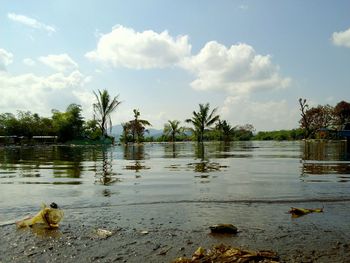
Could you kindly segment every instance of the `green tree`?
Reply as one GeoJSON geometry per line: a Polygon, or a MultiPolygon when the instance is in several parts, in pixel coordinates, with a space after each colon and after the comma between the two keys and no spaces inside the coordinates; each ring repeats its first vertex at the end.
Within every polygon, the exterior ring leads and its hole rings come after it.
{"type": "Polygon", "coordinates": [[[99,128],[97,120],[90,120],[85,122],[83,127],[84,133],[84,137],[86,137],[90,139],[95,140],[101,137],[102,134],[100,128],[99,128]]]}
{"type": "Polygon", "coordinates": [[[18,134],[20,130],[20,126],[19,122],[13,113],[4,113],[0,115],[0,127],[1,135],[9,136],[14,135],[20,135],[22,134],[18,134]]]}
{"type": "Polygon", "coordinates": [[[130,136],[131,130],[130,123],[128,122],[126,123],[121,123],[123,131],[123,133],[120,138],[120,142],[121,141],[125,143],[127,143],[132,140],[131,135],[130,136]]]}
{"type": "Polygon", "coordinates": [[[232,136],[234,135],[235,129],[235,128],[230,125],[226,120],[220,121],[222,120],[218,120],[218,124],[216,126],[217,131],[218,129],[220,136],[219,134],[219,139],[224,141],[228,141],[232,140],[232,136]]]}
{"type": "Polygon", "coordinates": [[[132,137],[132,142],[142,142],[143,140],[144,131],[145,132],[147,132],[146,127],[147,126],[151,126],[150,122],[146,120],[140,119],[140,112],[138,109],[134,109],[133,111],[134,115],[134,119],[130,121],[129,120],[128,126],[130,130],[132,137]]]}
{"type": "Polygon", "coordinates": [[[81,106],[76,104],[70,104],[67,108],[66,112],[61,112],[57,110],[52,110],[52,114],[53,126],[55,131],[59,138],[59,140],[64,142],[70,140],[82,137],[83,135],[83,127],[84,121],[81,115],[81,106]]]}
{"type": "Polygon", "coordinates": [[[341,101],[335,106],[334,110],[335,120],[337,125],[341,126],[348,122],[350,122],[350,103],[349,103],[345,101],[341,101]]]}
{"type": "Polygon", "coordinates": [[[119,99],[119,95],[115,96],[112,100],[107,90],[103,90],[102,92],[98,89],[98,94],[94,92],[97,102],[93,104],[93,108],[94,110],[95,116],[97,119],[103,137],[107,136],[108,125],[111,130],[112,126],[111,115],[121,103],[122,102],[117,99],[119,99]]]}
{"type": "Polygon", "coordinates": [[[188,123],[191,123],[194,127],[193,132],[194,130],[194,133],[197,138],[198,142],[203,142],[204,134],[206,128],[210,128],[215,122],[219,120],[219,115],[216,115],[217,108],[214,108],[211,112],[210,109],[209,103],[205,103],[207,104],[199,104],[199,112],[193,111],[193,115],[191,119],[188,119],[184,120],[188,123]]]}
{"type": "Polygon", "coordinates": [[[305,100],[300,103],[301,107],[301,118],[299,122],[302,129],[304,129],[305,138],[311,138],[315,137],[317,131],[323,128],[332,128],[334,121],[334,110],[332,106],[328,105],[319,105],[316,107],[309,108],[309,106],[305,102],[307,101],[305,100]]]}
{"type": "Polygon", "coordinates": [[[147,132],[146,127],[147,126],[151,126],[150,122],[146,120],[142,119],[140,119],[140,112],[137,108],[133,110],[134,115],[134,119],[122,124],[123,129],[123,133],[120,140],[124,142],[124,143],[133,142],[142,142],[144,139],[144,133],[147,132]]]}
{"type": "Polygon", "coordinates": [[[168,124],[167,122],[164,126],[163,133],[165,136],[171,137],[172,142],[175,142],[177,133],[179,135],[180,135],[184,133],[185,129],[184,127],[180,126],[180,121],[176,120],[170,121],[172,120],[168,120],[168,124]]]}
{"type": "Polygon", "coordinates": [[[242,126],[238,126],[234,127],[234,138],[235,140],[244,141],[251,140],[253,136],[253,134],[255,130],[254,126],[251,124],[246,124],[242,126]]]}

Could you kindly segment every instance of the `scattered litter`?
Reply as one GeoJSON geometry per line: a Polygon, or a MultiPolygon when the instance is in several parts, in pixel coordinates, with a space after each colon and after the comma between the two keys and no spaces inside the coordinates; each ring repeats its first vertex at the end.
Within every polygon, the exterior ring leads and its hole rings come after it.
{"type": "Polygon", "coordinates": [[[162,250],[157,254],[159,255],[166,255],[167,253],[172,247],[171,246],[167,248],[163,250],[162,250]]]}
{"type": "Polygon", "coordinates": [[[216,224],[209,227],[212,233],[232,234],[236,234],[238,231],[237,227],[231,224],[216,224]]]}
{"type": "Polygon", "coordinates": [[[196,250],[191,258],[180,257],[174,260],[173,263],[184,263],[207,262],[216,262],[227,263],[231,262],[250,263],[258,262],[269,263],[278,263],[279,258],[275,252],[269,251],[255,251],[245,250],[228,246],[222,244],[220,245],[214,246],[211,249],[207,250],[201,247],[196,250]]]}
{"type": "Polygon", "coordinates": [[[35,224],[43,224],[47,226],[45,227],[52,228],[58,228],[58,223],[62,220],[64,213],[58,206],[56,203],[51,203],[49,207],[45,204],[43,202],[42,207],[42,208],[36,215],[32,217],[28,217],[22,220],[16,222],[17,227],[19,228],[26,227],[30,227],[34,225],[35,224]]]}
{"type": "Polygon", "coordinates": [[[312,209],[299,208],[291,207],[291,210],[289,210],[289,213],[293,215],[291,216],[295,218],[311,213],[322,213],[323,211],[323,206],[322,208],[312,209]]]}
{"type": "Polygon", "coordinates": [[[146,230],[144,230],[140,232],[140,234],[144,235],[148,235],[146,234],[150,233],[146,230]]]}
{"type": "Polygon", "coordinates": [[[113,235],[113,232],[108,230],[99,228],[98,230],[97,228],[95,232],[98,237],[102,239],[105,239],[113,235]]]}

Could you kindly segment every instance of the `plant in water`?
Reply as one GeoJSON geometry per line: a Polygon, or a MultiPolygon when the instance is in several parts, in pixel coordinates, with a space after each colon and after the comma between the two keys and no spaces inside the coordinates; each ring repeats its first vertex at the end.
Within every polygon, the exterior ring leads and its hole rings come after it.
{"type": "Polygon", "coordinates": [[[112,99],[109,94],[107,90],[103,90],[102,92],[98,89],[98,94],[94,92],[97,102],[93,104],[94,114],[95,112],[95,117],[97,118],[98,124],[101,130],[102,136],[105,137],[107,136],[107,131],[109,126],[111,132],[112,125],[111,116],[111,115],[121,103],[121,101],[119,101],[119,95],[116,96],[112,99]]]}
{"type": "Polygon", "coordinates": [[[193,115],[191,119],[186,119],[186,123],[191,123],[194,127],[194,132],[197,137],[198,142],[203,142],[204,132],[206,128],[210,128],[213,124],[219,120],[219,115],[216,115],[217,108],[214,108],[211,112],[209,103],[205,103],[207,104],[199,104],[199,112],[193,111],[193,115]]]}

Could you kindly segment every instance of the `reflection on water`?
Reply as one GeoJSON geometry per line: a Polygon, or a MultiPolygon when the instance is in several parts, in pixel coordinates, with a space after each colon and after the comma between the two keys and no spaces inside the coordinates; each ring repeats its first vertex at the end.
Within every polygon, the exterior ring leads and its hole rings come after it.
{"type": "MultiPolygon", "coordinates": [[[[150,167],[148,167],[144,164],[145,154],[144,145],[142,144],[133,144],[131,145],[127,144],[123,146],[124,158],[126,160],[128,160],[132,161],[128,163],[124,168],[126,170],[131,170],[136,172],[134,173],[138,173],[142,170],[150,169],[150,167]]],[[[136,179],[141,177],[140,173],[135,175],[136,179]]]]}
{"type": "Polygon", "coordinates": [[[325,141],[321,140],[319,141],[306,141],[301,145],[303,153],[302,162],[302,176],[304,181],[313,182],[332,181],[335,179],[339,182],[346,182],[350,181],[350,159],[346,149],[346,141],[325,141]]]}
{"type": "Polygon", "coordinates": [[[232,142],[228,143],[208,142],[201,144],[188,142],[178,143],[152,143],[106,147],[98,146],[76,146],[8,147],[0,147],[0,223],[5,214],[14,208],[23,209],[27,207],[34,207],[43,202],[55,202],[71,207],[112,204],[114,205],[136,203],[191,201],[220,201],[235,202],[244,200],[249,202],[287,200],[350,199],[348,184],[350,180],[350,164],[349,157],[345,152],[345,142],[305,142],[232,142]]]}
{"type": "MultiPolygon", "coordinates": [[[[103,147],[101,151],[95,161],[95,176],[96,178],[95,183],[99,183],[103,185],[111,185],[121,180],[118,177],[118,173],[114,172],[112,163],[113,161],[113,151],[107,148],[103,147]]],[[[107,195],[104,193],[105,196],[109,196],[107,195]]]]}

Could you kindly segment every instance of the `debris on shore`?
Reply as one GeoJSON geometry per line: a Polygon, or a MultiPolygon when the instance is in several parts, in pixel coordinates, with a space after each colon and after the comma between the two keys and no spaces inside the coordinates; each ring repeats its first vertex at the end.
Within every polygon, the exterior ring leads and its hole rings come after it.
{"type": "Polygon", "coordinates": [[[236,234],[238,231],[237,227],[231,224],[216,224],[209,227],[212,233],[230,234],[236,234]]]}
{"type": "Polygon", "coordinates": [[[323,212],[323,208],[312,209],[300,208],[291,207],[291,210],[290,208],[289,212],[292,216],[292,217],[296,218],[310,213],[321,213],[323,212]]]}
{"type": "Polygon", "coordinates": [[[42,207],[42,208],[36,215],[32,217],[28,217],[22,220],[16,222],[17,227],[20,228],[26,227],[30,227],[36,224],[44,224],[46,227],[51,228],[58,228],[59,226],[59,222],[62,220],[64,213],[58,206],[56,203],[51,203],[49,207],[45,204],[43,202],[42,207]]]}
{"type": "Polygon", "coordinates": [[[231,262],[248,263],[253,263],[257,262],[266,263],[278,263],[279,259],[278,255],[274,252],[270,251],[256,251],[246,250],[225,245],[221,244],[212,247],[211,249],[207,250],[201,247],[196,250],[191,258],[180,257],[171,262],[173,263],[186,263],[209,262],[216,262],[227,263],[231,262]]]}

